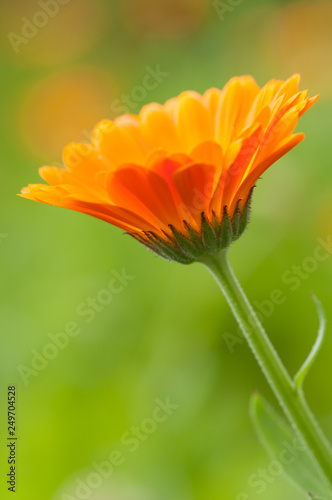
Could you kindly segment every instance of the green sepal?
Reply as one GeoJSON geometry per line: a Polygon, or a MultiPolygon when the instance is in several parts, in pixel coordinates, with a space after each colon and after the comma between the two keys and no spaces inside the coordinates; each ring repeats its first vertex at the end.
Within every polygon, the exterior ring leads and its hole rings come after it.
{"type": "Polygon", "coordinates": [[[192,242],[186,237],[178,231],[176,230],[174,226],[170,224],[169,226],[176,241],[180,248],[188,257],[196,260],[201,257],[202,253],[200,249],[196,247],[194,243],[192,242]]]}
{"type": "Polygon", "coordinates": [[[225,206],[223,211],[223,215],[221,225],[221,230],[219,240],[219,247],[222,249],[226,248],[231,244],[233,237],[233,231],[231,222],[228,215],[227,206],[225,206]]]}
{"type": "Polygon", "coordinates": [[[239,237],[239,233],[241,216],[241,211],[240,207],[241,203],[241,200],[238,200],[236,206],[232,219],[231,224],[232,222],[233,236],[233,241],[234,241],[239,237]]]}
{"type": "Polygon", "coordinates": [[[194,259],[189,258],[185,255],[179,249],[172,245],[172,243],[168,243],[159,236],[153,232],[147,231],[143,233],[148,237],[152,244],[155,248],[156,253],[159,253],[161,256],[170,260],[174,260],[181,263],[186,264],[192,263],[194,259]]]}
{"type": "Polygon", "coordinates": [[[245,230],[249,222],[251,210],[251,204],[253,192],[255,186],[253,187],[252,187],[250,191],[247,199],[242,212],[240,219],[240,223],[237,238],[241,236],[245,230]]]}
{"type": "MultiPolygon", "coordinates": [[[[160,256],[167,260],[174,260],[174,257],[175,258],[170,250],[160,243],[154,239],[152,235],[146,234],[148,238],[148,242],[145,243],[149,249],[150,249],[156,253],[160,256]]],[[[176,261],[179,262],[179,260],[176,261]]]]}
{"type": "Polygon", "coordinates": [[[213,210],[212,213],[212,226],[215,233],[216,237],[218,241],[218,246],[220,246],[219,243],[221,231],[221,223],[213,210]]]}
{"type": "Polygon", "coordinates": [[[132,237],[137,241],[147,247],[151,250],[154,251],[153,245],[150,241],[145,238],[139,233],[123,233],[132,237]]]}
{"type": "Polygon", "coordinates": [[[186,229],[189,237],[190,239],[202,253],[204,252],[205,248],[203,242],[202,242],[200,234],[195,231],[190,225],[187,221],[184,220],[183,222],[186,229]]]}
{"type": "Polygon", "coordinates": [[[229,247],[233,241],[239,238],[246,228],[249,219],[250,205],[253,189],[251,189],[247,199],[243,207],[242,200],[238,200],[233,216],[230,217],[227,206],[224,206],[221,220],[213,210],[207,215],[203,212],[201,215],[200,229],[195,229],[184,219],[182,228],[177,228],[169,223],[169,231],[162,230],[164,236],[160,236],[152,231],[143,231],[140,233],[132,233],[132,236],[162,257],[169,260],[173,260],[185,264],[189,264],[196,261],[202,261],[206,255],[213,255],[229,247]]]}
{"type": "Polygon", "coordinates": [[[204,244],[207,248],[209,252],[214,253],[217,251],[218,247],[216,235],[214,231],[204,213],[205,212],[202,212],[201,217],[201,224],[202,240],[204,244]]]}

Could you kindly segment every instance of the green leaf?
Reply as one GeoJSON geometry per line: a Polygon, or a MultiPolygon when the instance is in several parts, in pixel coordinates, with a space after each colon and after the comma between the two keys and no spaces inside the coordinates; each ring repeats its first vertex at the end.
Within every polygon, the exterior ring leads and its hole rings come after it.
{"type": "Polygon", "coordinates": [[[321,348],[324,338],[325,331],[326,327],[326,319],[324,310],[321,303],[315,295],[311,294],[313,300],[316,307],[319,319],[319,326],[317,338],[308,357],[300,369],[295,376],[294,379],[297,387],[301,389],[304,379],[316,358],[321,348]]]}
{"type": "Polygon", "coordinates": [[[250,403],[250,413],[257,433],[262,444],[272,459],[277,460],[288,478],[305,492],[311,498],[325,500],[332,498],[330,489],[326,479],[321,477],[305,448],[299,441],[290,427],[257,392],[252,397],[250,403]]]}

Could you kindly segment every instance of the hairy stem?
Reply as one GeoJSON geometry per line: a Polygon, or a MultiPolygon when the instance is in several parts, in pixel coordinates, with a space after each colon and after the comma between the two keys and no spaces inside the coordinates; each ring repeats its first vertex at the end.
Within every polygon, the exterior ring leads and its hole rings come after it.
{"type": "Polygon", "coordinates": [[[305,446],[319,473],[327,479],[332,489],[332,450],[330,445],[312,414],[305,400],[303,392],[290,376],[273,346],[234,274],[230,266],[227,255],[227,251],[222,251],[219,255],[206,257],[203,263],[210,271],[218,283],[254,355],[293,429],[298,437],[305,446]]]}

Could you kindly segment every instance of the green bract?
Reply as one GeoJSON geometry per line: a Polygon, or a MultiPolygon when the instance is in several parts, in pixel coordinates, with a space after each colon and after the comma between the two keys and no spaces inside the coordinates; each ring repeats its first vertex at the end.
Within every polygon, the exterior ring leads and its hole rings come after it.
{"type": "Polygon", "coordinates": [[[169,232],[164,232],[164,238],[151,231],[145,231],[140,235],[134,232],[133,236],[149,248],[160,256],[168,260],[172,260],[184,264],[190,264],[194,262],[203,260],[205,256],[217,254],[221,250],[227,248],[242,235],[246,228],[249,221],[250,210],[253,188],[252,188],[245,204],[243,205],[241,200],[238,201],[233,216],[230,218],[226,205],[224,208],[222,217],[220,220],[213,211],[209,219],[203,211],[201,215],[201,227],[200,232],[194,230],[187,221],[183,220],[183,230],[180,231],[170,224],[169,227],[169,232]]]}

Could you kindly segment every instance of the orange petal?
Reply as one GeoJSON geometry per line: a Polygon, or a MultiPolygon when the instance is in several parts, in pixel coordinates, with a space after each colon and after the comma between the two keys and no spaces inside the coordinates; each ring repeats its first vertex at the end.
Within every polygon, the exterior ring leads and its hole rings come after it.
{"type": "Polygon", "coordinates": [[[184,205],[182,206],[183,219],[185,219],[188,211],[189,211],[199,225],[201,213],[208,210],[214,187],[216,166],[212,165],[208,165],[201,163],[193,163],[189,165],[180,168],[173,174],[173,182],[182,199],[184,205]]]}
{"type": "Polygon", "coordinates": [[[55,185],[68,182],[67,181],[66,176],[68,176],[68,172],[65,169],[61,168],[48,166],[44,166],[44,167],[39,168],[39,174],[47,183],[51,185],[55,185]]]}
{"type": "Polygon", "coordinates": [[[284,82],[283,82],[275,96],[276,100],[277,99],[281,96],[283,96],[283,101],[284,103],[294,95],[298,93],[299,92],[298,87],[300,80],[300,75],[298,74],[294,74],[288,79],[284,82]]]}
{"type": "Polygon", "coordinates": [[[153,102],[152,104],[145,106],[140,113],[141,123],[141,130],[143,138],[151,148],[164,148],[169,151],[179,151],[181,150],[179,137],[173,120],[170,117],[164,110],[162,106],[153,102]]]}
{"type": "Polygon", "coordinates": [[[215,88],[210,88],[204,93],[203,97],[203,101],[206,106],[209,110],[212,116],[214,117],[216,116],[222,94],[222,90],[215,88]]]}
{"type": "Polygon", "coordinates": [[[196,160],[205,164],[210,164],[215,165],[217,169],[221,170],[222,168],[223,154],[221,146],[217,143],[213,141],[207,141],[200,144],[193,149],[190,154],[190,157],[196,160]]]}
{"type": "Polygon", "coordinates": [[[115,166],[133,162],[137,163],[144,162],[144,158],[145,156],[139,143],[135,140],[130,132],[125,127],[121,128],[113,122],[106,120],[104,120],[97,125],[93,134],[93,142],[101,154],[109,159],[115,166]]]}
{"type": "Polygon", "coordinates": [[[320,95],[319,94],[311,98],[307,99],[307,101],[305,107],[300,111],[299,116],[301,116],[309,109],[310,109],[313,104],[319,99],[320,95]]]}
{"type": "Polygon", "coordinates": [[[77,143],[71,143],[64,148],[63,155],[64,162],[70,172],[66,172],[65,179],[66,183],[78,186],[85,188],[87,192],[94,195],[97,199],[108,200],[106,191],[102,189],[101,185],[96,181],[102,172],[110,171],[111,165],[107,158],[99,153],[89,145],[85,145],[77,143]]]}
{"type": "Polygon", "coordinates": [[[152,153],[147,160],[147,166],[152,170],[163,178],[167,183],[172,191],[174,196],[173,190],[172,177],[174,172],[180,167],[187,164],[192,162],[191,157],[183,154],[177,154],[169,155],[163,150],[157,150],[152,153]]]}
{"type": "Polygon", "coordinates": [[[219,106],[215,116],[215,136],[225,152],[228,147],[229,143],[236,139],[241,131],[245,126],[246,122],[246,118],[255,97],[259,93],[259,88],[253,78],[249,76],[237,77],[231,79],[222,91],[219,102],[219,106]]]}
{"type": "Polygon", "coordinates": [[[72,193],[71,190],[72,186],[55,186],[37,185],[30,185],[22,190],[22,194],[20,196],[48,204],[88,214],[105,221],[130,232],[143,230],[152,231],[159,231],[159,227],[151,225],[150,223],[135,213],[130,211],[125,208],[116,207],[109,204],[95,203],[90,198],[86,196],[84,192],[80,193],[76,192],[72,193]]]}
{"type": "Polygon", "coordinates": [[[141,217],[137,214],[125,208],[110,205],[96,204],[86,202],[79,200],[72,200],[68,197],[64,201],[68,206],[64,206],[64,208],[69,208],[73,210],[88,214],[112,224],[128,232],[145,231],[152,231],[159,232],[159,227],[153,225],[148,221],[141,217]]]}
{"type": "Polygon", "coordinates": [[[304,134],[299,133],[287,138],[280,144],[279,149],[275,151],[267,158],[254,169],[243,181],[240,187],[233,197],[233,209],[237,201],[237,200],[245,198],[250,190],[255,184],[259,177],[275,162],[298,144],[304,139],[304,134]]]}
{"type": "Polygon", "coordinates": [[[231,166],[222,172],[218,180],[217,186],[213,195],[211,202],[211,207],[216,213],[218,217],[221,217],[224,206],[229,206],[234,193],[240,184],[251,162],[255,155],[260,143],[260,139],[262,131],[262,127],[256,126],[251,135],[251,136],[242,141],[240,150],[237,156],[231,166]]]}
{"type": "Polygon", "coordinates": [[[214,139],[213,138],[213,125],[212,118],[208,109],[204,106],[202,98],[200,95],[194,92],[186,92],[179,97],[179,104],[177,120],[178,126],[178,131],[183,147],[184,152],[188,152],[202,142],[214,139]]]}
{"type": "Polygon", "coordinates": [[[166,230],[168,229],[168,224],[178,225],[179,221],[178,213],[174,201],[172,194],[167,183],[162,177],[151,170],[138,166],[130,165],[117,170],[110,175],[108,183],[108,188],[109,196],[116,205],[123,206],[138,214],[153,224],[156,224],[166,230]]]}

